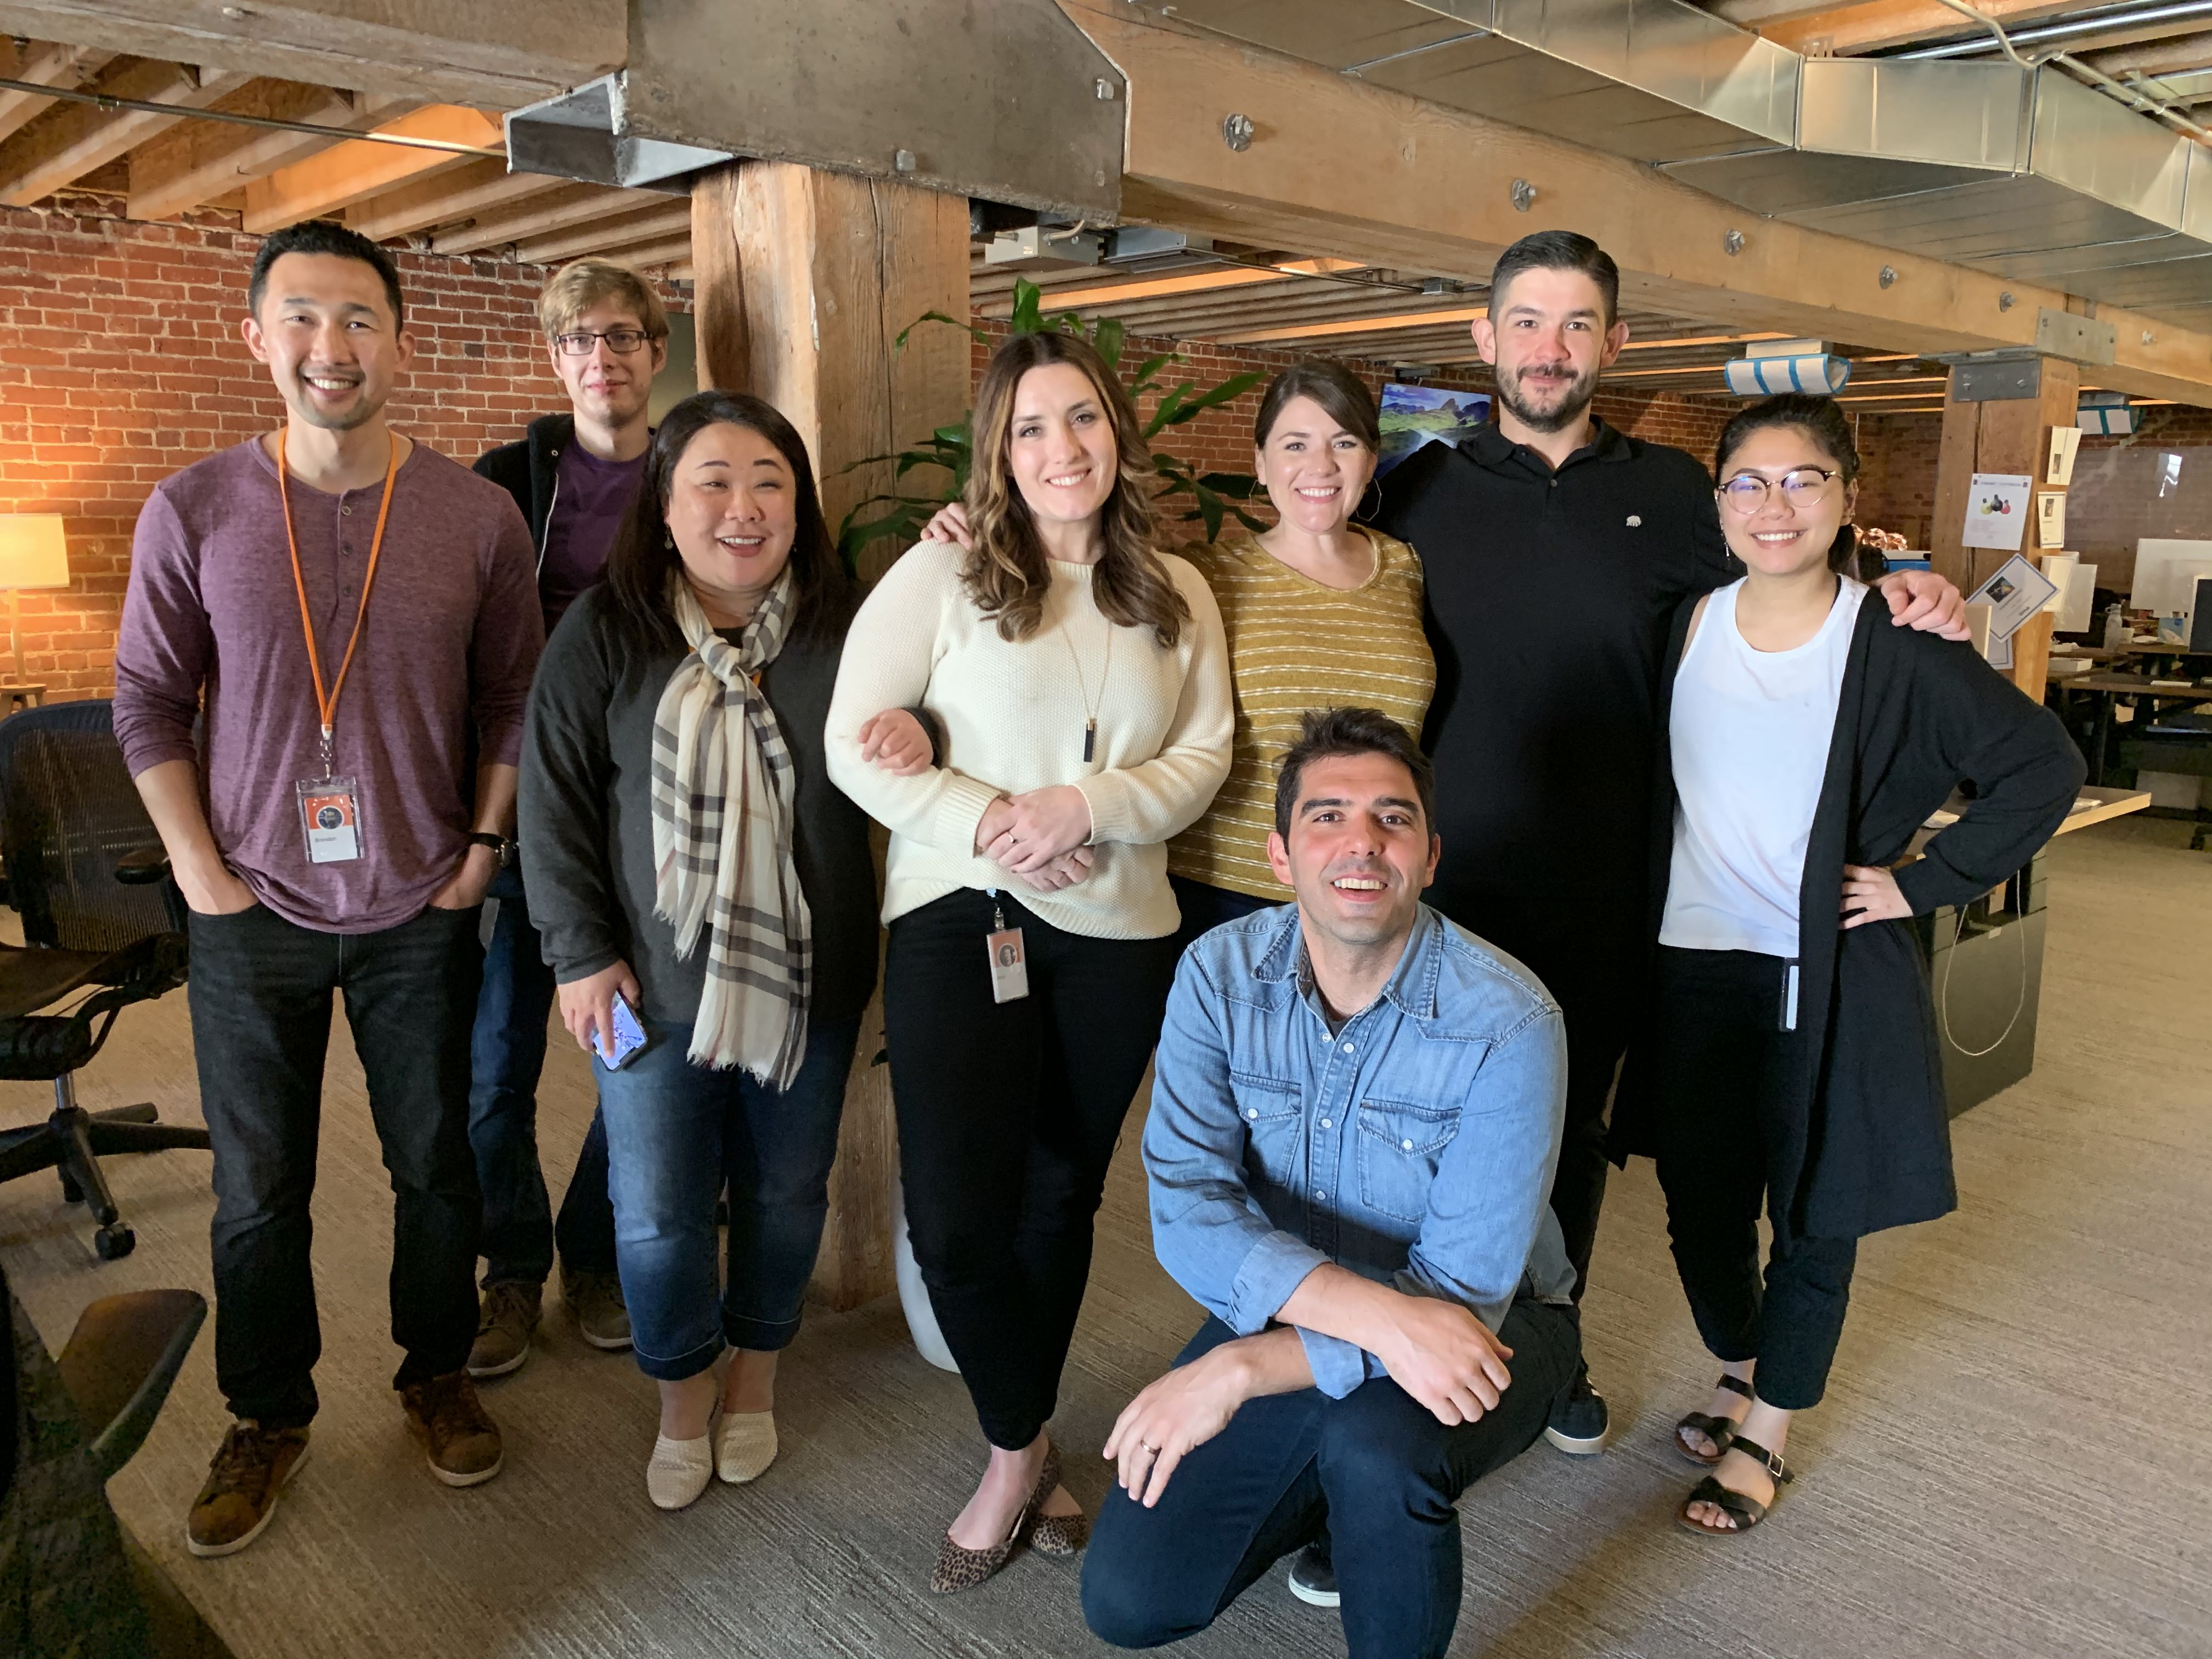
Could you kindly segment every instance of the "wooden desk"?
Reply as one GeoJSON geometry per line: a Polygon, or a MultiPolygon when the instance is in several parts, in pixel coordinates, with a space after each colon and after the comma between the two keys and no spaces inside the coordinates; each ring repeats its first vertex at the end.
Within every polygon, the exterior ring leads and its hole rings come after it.
{"type": "Polygon", "coordinates": [[[0,684],[0,718],[21,709],[42,706],[46,687],[43,684],[0,684]]]}
{"type": "Polygon", "coordinates": [[[2150,792],[2087,784],[2078,793],[2076,807],[2062,823],[2056,833],[2061,835],[2148,808],[2151,803],[2150,792]],[[2094,806],[2081,804],[2087,800],[2095,800],[2094,806]]]}
{"type": "Polygon", "coordinates": [[[2153,718],[2165,708],[2191,708],[2212,703],[2212,686],[2159,686],[2146,676],[2094,672],[2047,676],[2047,690],[2092,692],[2100,697],[2088,757],[2089,781],[2094,785],[2103,785],[2106,773],[2106,756],[2116,717],[2113,709],[2121,696],[2148,700],[2153,718]]]}

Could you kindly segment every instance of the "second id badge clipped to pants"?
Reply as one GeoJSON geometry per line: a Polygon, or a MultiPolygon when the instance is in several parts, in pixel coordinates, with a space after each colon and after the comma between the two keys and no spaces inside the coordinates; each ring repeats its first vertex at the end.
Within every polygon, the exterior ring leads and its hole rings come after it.
{"type": "Polygon", "coordinates": [[[1029,994],[1024,945],[1021,928],[1007,927],[1000,906],[994,905],[994,930],[986,937],[994,1001],[1000,1004],[1024,998],[1029,994]]]}
{"type": "Polygon", "coordinates": [[[355,860],[363,855],[356,781],[349,776],[302,780],[295,783],[309,862],[316,864],[355,860]]]}

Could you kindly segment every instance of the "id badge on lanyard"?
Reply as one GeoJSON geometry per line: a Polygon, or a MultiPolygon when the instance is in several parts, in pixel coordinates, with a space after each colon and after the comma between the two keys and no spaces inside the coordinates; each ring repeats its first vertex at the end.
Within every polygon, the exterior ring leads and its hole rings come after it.
{"type": "Polygon", "coordinates": [[[1029,994],[1024,936],[1019,927],[1007,927],[1001,908],[994,904],[994,930],[986,936],[994,1002],[1000,1004],[1024,998],[1029,994]]]}
{"type": "Polygon", "coordinates": [[[326,689],[289,511],[284,434],[279,434],[276,458],[280,492],[307,653],[320,718],[320,776],[295,781],[295,792],[307,860],[316,865],[356,860],[364,855],[360,788],[355,777],[333,775],[334,719],[339,698],[362,635],[380,556],[398,468],[397,439],[392,439],[383,494],[354,628],[335,681],[326,689]]]}

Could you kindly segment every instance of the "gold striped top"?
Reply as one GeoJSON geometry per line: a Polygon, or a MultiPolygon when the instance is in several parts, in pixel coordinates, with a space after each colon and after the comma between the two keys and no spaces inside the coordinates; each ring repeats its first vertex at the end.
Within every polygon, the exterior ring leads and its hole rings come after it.
{"type": "Polygon", "coordinates": [[[1277,763],[1297,735],[1301,713],[1311,708],[1352,705],[1379,708],[1419,736],[1435,685],[1435,663],[1422,626],[1423,576],[1418,556],[1408,544],[1374,531],[1363,531],[1377,551],[1375,571],[1360,587],[1341,591],[1315,581],[1271,556],[1250,532],[1176,549],[1206,579],[1221,610],[1234,684],[1236,711],[1231,772],[1206,815],[1168,844],[1169,869],[1175,875],[1277,902],[1288,902],[1291,892],[1275,880],[1267,860],[1266,840],[1273,826],[1277,763]]]}

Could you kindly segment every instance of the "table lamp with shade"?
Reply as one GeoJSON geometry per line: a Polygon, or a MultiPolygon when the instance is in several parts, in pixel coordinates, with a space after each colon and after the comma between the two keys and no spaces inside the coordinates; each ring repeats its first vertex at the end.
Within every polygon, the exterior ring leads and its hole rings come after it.
{"type": "Polygon", "coordinates": [[[15,594],[21,589],[67,587],[70,576],[63,516],[52,514],[0,514],[0,589],[7,590],[14,680],[17,687],[22,686],[24,673],[15,594]]]}

